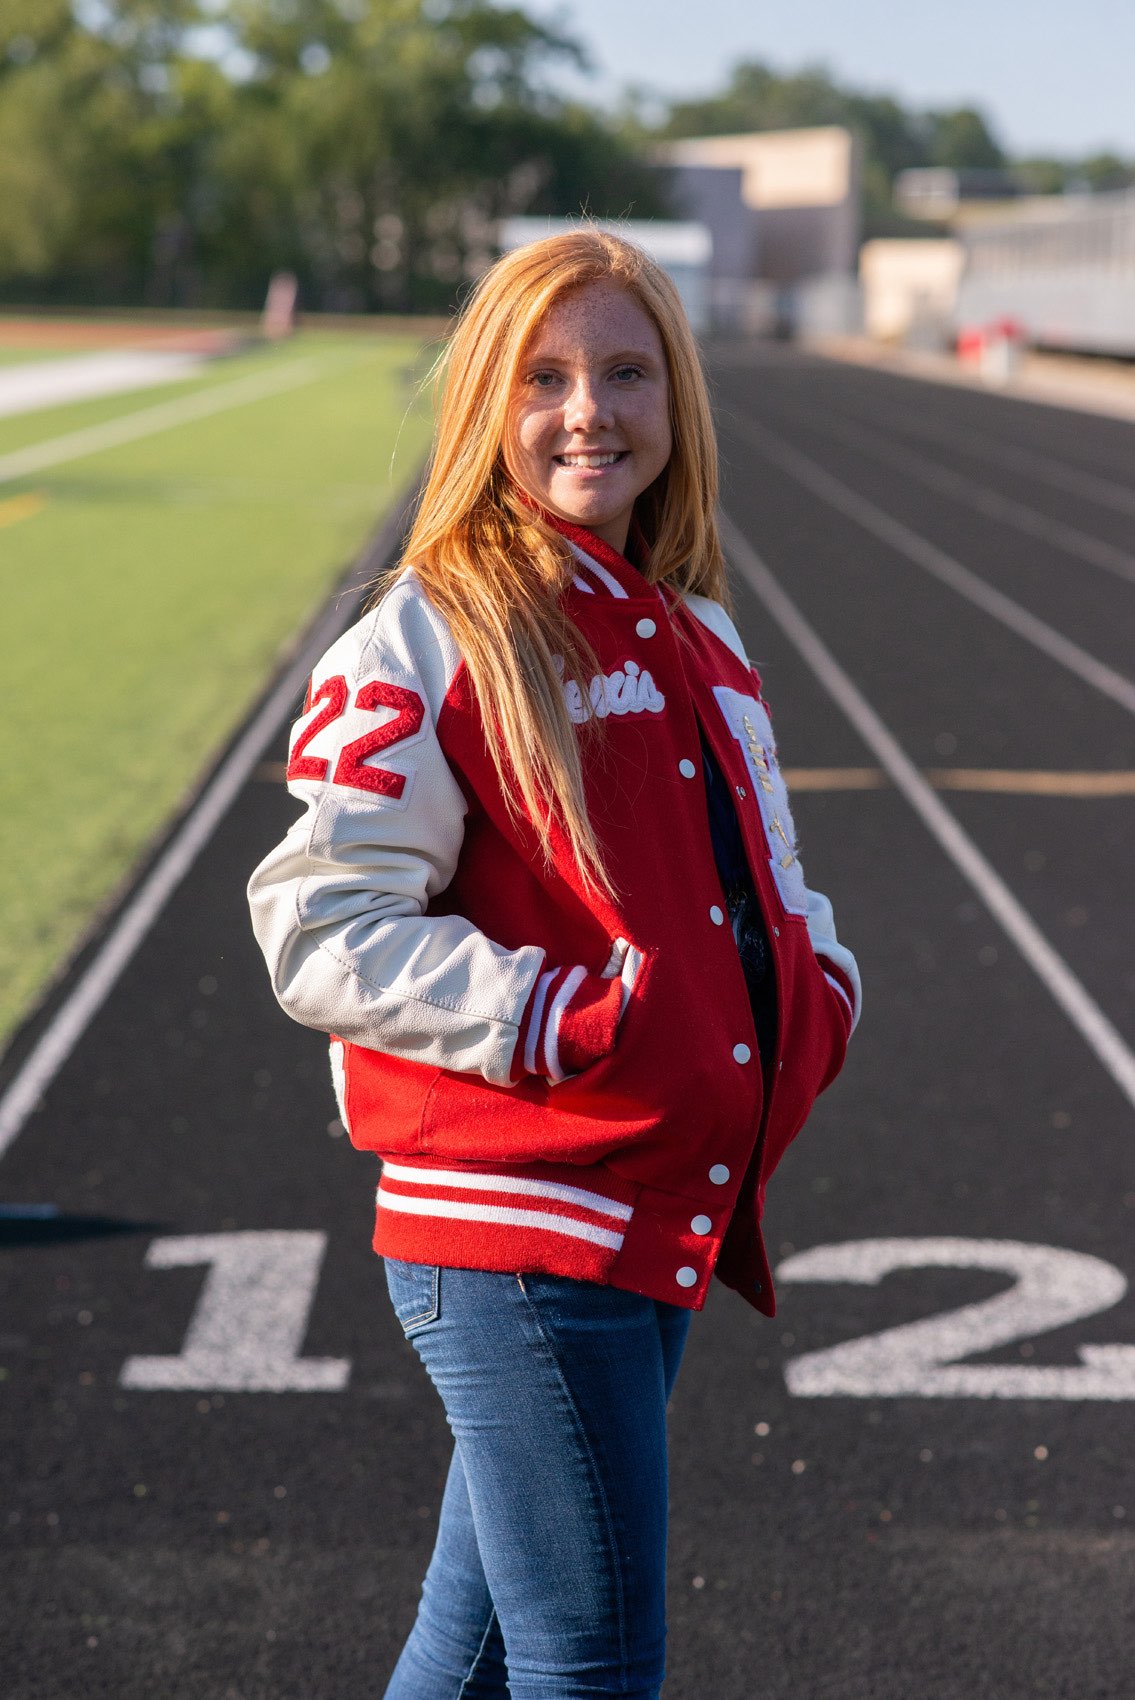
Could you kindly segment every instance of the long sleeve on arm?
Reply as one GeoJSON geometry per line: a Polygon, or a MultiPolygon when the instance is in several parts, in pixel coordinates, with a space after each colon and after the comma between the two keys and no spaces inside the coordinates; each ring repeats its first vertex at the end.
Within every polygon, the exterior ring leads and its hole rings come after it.
{"type": "Polygon", "coordinates": [[[462,844],[467,804],[438,742],[438,719],[461,662],[448,626],[407,573],[374,611],[338,640],[315,669],[304,712],[291,735],[288,783],[306,812],[254,871],[248,888],[253,922],[281,1006],[297,1021],[370,1048],[444,1068],[480,1073],[494,1084],[509,1084],[521,1021],[545,964],[542,948],[506,950],[458,915],[427,916],[426,906],[451,880],[462,844]]]}

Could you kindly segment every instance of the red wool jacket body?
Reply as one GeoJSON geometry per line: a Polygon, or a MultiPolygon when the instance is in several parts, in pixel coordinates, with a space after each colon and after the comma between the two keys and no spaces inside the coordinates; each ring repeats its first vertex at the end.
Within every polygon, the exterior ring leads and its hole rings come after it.
{"type": "Polygon", "coordinates": [[[767,1179],[840,1065],[859,1010],[859,977],[852,954],[837,941],[828,900],[805,887],[766,706],[735,629],[721,605],[657,588],[592,534],[561,525],[576,564],[565,607],[599,659],[587,709],[578,686],[565,681],[566,707],[579,728],[587,803],[617,898],[589,893],[563,837],[555,837],[550,868],[532,826],[511,816],[486,749],[478,703],[448,627],[411,571],[319,663],[290,745],[289,786],[307,811],[251,878],[252,919],[282,1007],[297,1020],[329,1032],[339,1108],[353,1143],[382,1157],[374,1246],[378,1253],[429,1264],[571,1275],[701,1309],[713,1272],[768,1315],[776,1308],[760,1227],[767,1179]],[[746,985],[714,859],[700,756],[703,737],[730,787],[771,947],[779,1016],[775,1053],[763,1075],[746,985]]]}

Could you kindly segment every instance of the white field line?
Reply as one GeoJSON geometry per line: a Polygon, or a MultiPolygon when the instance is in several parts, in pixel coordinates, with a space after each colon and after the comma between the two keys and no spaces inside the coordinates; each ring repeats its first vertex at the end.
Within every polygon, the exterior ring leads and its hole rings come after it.
{"type": "MultiPolygon", "coordinates": [[[[931,424],[913,411],[890,407],[887,422],[897,421],[897,429],[928,442],[935,442],[959,452],[980,454],[985,460],[998,463],[1090,501],[1128,515],[1135,515],[1135,488],[1089,472],[1048,455],[1005,442],[987,433],[969,429],[967,425],[956,431],[931,424]]],[[[865,423],[856,418],[854,423],[865,423]]]]}
{"type": "Polygon", "coordinates": [[[0,367],[0,417],[10,417],[101,396],[157,387],[194,377],[206,357],[200,354],[143,350],[109,350],[56,360],[31,361],[7,368],[0,367]]]}
{"type": "Polygon", "coordinates": [[[1135,1107],[1135,1054],[923,776],[734,523],[724,513],[720,517],[724,544],[737,567],[951,861],[961,872],[1130,1103],[1135,1107]]]}
{"type": "Polygon", "coordinates": [[[326,363],[307,356],[270,372],[252,374],[192,395],[157,404],[0,456],[0,484],[11,482],[49,468],[111,448],[311,382],[326,370],[326,363]]]}
{"type": "Polygon", "coordinates": [[[803,409],[792,408],[785,410],[811,427],[887,464],[905,469],[910,476],[980,513],[1121,578],[1135,584],[1135,555],[1052,518],[1027,504],[1004,495],[964,475],[951,470],[857,422],[841,420],[829,413],[819,414],[803,409]]]}
{"type": "Polygon", "coordinates": [[[759,451],[819,497],[1047,655],[1127,711],[1135,715],[1135,682],[1090,654],[897,519],[889,515],[829,473],[810,457],[782,442],[774,433],[751,421],[734,418],[732,427],[747,437],[759,451]]]}
{"type": "MultiPolygon", "coordinates": [[[[104,1001],[170,897],[189,870],[251,774],[288,713],[301,699],[313,663],[350,621],[360,596],[347,591],[335,600],[313,632],[302,651],[244,733],[99,947],[97,952],[0,1098],[0,1158],[7,1150],[104,1001]]],[[[397,539],[409,499],[403,496],[393,505],[369,555],[376,560],[387,556],[397,539]]]]}

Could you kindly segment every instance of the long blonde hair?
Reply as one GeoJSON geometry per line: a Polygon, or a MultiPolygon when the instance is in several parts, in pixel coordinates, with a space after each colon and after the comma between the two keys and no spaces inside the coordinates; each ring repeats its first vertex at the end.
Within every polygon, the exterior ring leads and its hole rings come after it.
{"type": "Polygon", "coordinates": [[[502,453],[516,374],[525,349],[551,306],[566,292],[605,279],[624,287],[655,323],[665,351],[673,448],[667,467],[636,502],[635,517],[649,550],[645,578],[723,601],[729,596],[714,517],[717,495],[717,452],[710,407],[698,352],[676,289],[663,271],[639,247],[598,229],[584,227],[512,250],[484,274],[464,307],[440,368],[441,396],[433,453],[403,560],[412,564],[427,594],[448,622],[479,699],[488,748],[511,812],[532,822],[550,859],[553,823],[565,834],[587,889],[613,892],[586,806],[579,745],[564,697],[563,681],[576,679],[586,705],[596,658],[562,608],[563,597],[574,563],[563,538],[531,508],[505,472],[502,453]]]}

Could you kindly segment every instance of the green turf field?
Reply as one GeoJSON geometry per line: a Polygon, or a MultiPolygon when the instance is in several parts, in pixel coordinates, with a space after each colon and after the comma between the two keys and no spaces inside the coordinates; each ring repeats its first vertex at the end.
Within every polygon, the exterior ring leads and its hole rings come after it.
{"type": "Polygon", "coordinates": [[[74,358],[76,354],[90,353],[89,349],[76,350],[63,348],[49,348],[9,345],[0,340],[0,368],[13,365],[63,358],[74,358]]]}
{"type": "Polygon", "coordinates": [[[427,352],[409,339],[313,333],[213,363],[190,382],[0,420],[0,455],[252,376],[295,376],[294,387],[0,485],[0,573],[5,591],[0,653],[9,704],[0,790],[0,1045],[65,964],[97,915],[261,690],[294,633],[311,615],[420,462],[429,438],[428,409],[415,395],[427,352]]]}

